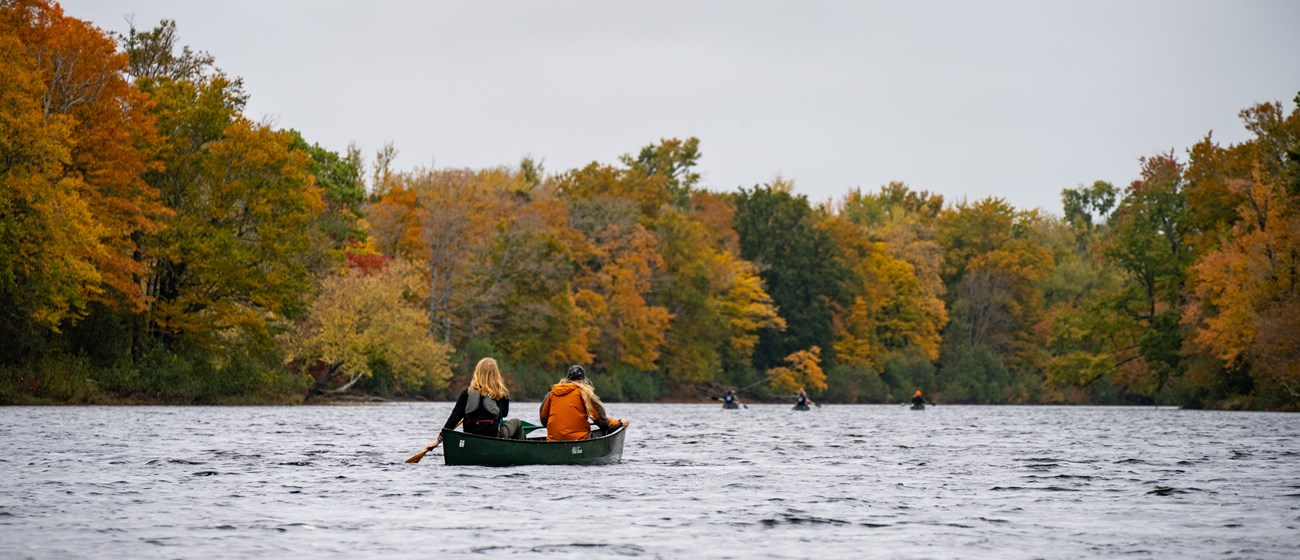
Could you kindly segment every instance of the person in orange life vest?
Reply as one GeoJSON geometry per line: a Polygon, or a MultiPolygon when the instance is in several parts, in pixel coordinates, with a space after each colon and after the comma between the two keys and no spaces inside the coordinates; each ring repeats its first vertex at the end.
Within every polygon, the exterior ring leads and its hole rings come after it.
{"type": "MultiPolygon", "coordinates": [[[[443,428],[453,430],[463,421],[465,433],[512,439],[523,439],[522,424],[518,418],[506,419],[509,411],[509,393],[500,370],[496,361],[491,358],[483,358],[477,364],[468,388],[461,392],[443,428]]],[[[443,439],[440,434],[437,439],[429,443],[427,447],[433,447],[443,439]]]]}
{"type": "Polygon", "coordinates": [[[607,432],[629,424],[629,419],[613,420],[608,419],[601,401],[596,395],[581,366],[574,365],[567,370],[565,378],[553,385],[551,391],[543,401],[539,413],[541,425],[547,429],[547,440],[554,441],[581,440],[590,436],[589,420],[607,432]]]}
{"type": "Polygon", "coordinates": [[[912,400],[912,406],[917,407],[921,407],[927,404],[933,405],[934,403],[923,397],[921,391],[917,390],[912,400]]]}

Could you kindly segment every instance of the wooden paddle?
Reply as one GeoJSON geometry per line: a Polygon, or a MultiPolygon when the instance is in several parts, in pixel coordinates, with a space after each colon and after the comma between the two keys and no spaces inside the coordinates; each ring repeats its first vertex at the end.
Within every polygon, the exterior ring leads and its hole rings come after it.
{"type": "MultiPolygon", "coordinates": [[[[419,463],[427,453],[437,447],[442,442],[441,435],[439,437],[433,446],[430,446],[405,460],[406,463],[413,463],[411,464],[419,463]]],[[[459,427],[463,423],[463,419],[459,422],[458,422],[456,427],[459,427]]]]}
{"type": "Polygon", "coordinates": [[[432,450],[440,444],[442,440],[438,439],[434,446],[430,446],[418,453],[405,460],[406,463],[419,463],[422,459],[428,452],[432,450]]]}

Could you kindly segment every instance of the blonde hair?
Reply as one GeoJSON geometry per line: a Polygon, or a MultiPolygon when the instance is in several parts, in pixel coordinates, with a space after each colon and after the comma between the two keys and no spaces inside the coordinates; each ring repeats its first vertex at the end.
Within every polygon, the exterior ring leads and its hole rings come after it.
{"type": "Polygon", "coordinates": [[[579,391],[584,402],[588,416],[593,419],[600,418],[605,416],[605,410],[601,401],[594,391],[594,388],[588,379],[572,380],[565,377],[560,379],[559,384],[565,384],[566,383],[575,385],[579,391]]]}
{"type": "Polygon", "coordinates": [[[469,388],[495,400],[509,397],[509,393],[504,382],[501,372],[496,361],[491,358],[483,358],[477,364],[469,385],[469,388]]]}

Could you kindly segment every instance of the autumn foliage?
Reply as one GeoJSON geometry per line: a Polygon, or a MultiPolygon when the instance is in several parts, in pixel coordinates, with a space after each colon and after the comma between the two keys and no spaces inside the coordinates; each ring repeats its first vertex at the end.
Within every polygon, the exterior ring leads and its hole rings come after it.
{"type": "Polygon", "coordinates": [[[1,320],[21,353],[32,350],[46,333],[58,333],[63,323],[84,318],[92,301],[130,312],[142,310],[147,302],[139,283],[146,272],[139,237],[156,231],[168,210],[158,203],[156,191],[141,176],[156,165],[151,158],[157,138],[147,96],[132,87],[124,74],[128,60],[111,39],[86,22],[65,16],[59,6],[35,0],[7,2],[0,11],[0,70],[5,86],[0,91],[0,109],[4,128],[0,154],[2,179],[0,261],[1,320]]]}
{"type": "Polygon", "coordinates": [[[1209,135],[1186,151],[1148,154],[1127,186],[1101,182],[1062,191],[1062,213],[1017,209],[1003,199],[953,200],[897,182],[813,204],[786,177],[722,192],[701,184],[699,138],[663,138],[609,162],[550,172],[532,158],[490,168],[394,168],[397,147],[385,144],[368,162],[356,145],[338,153],[244,115],[249,93],[208,54],[180,44],[175,21],[114,36],[65,13],[53,0],[0,1],[0,338],[0,402],[271,402],[346,391],[442,399],[454,394],[479,357],[497,358],[517,398],[539,397],[570,363],[585,365],[606,400],[702,399],[738,388],[750,399],[779,399],[803,388],[824,402],[900,402],[920,389],[937,401],[981,403],[1118,403],[1278,409],[1300,409],[1300,110],[1268,102],[1241,111],[1250,140],[1222,147],[1209,135]]]}

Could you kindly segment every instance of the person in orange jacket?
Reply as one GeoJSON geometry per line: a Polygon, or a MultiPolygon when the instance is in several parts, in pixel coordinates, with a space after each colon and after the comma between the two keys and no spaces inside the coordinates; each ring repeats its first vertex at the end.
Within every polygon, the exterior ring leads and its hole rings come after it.
{"type": "Polygon", "coordinates": [[[629,424],[629,419],[613,420],[607,418],[605,410],[600,400],[596,395],[581,366],[574,365],[567,369],[565,378],[553,385],[551,390],[541,405],[539,414],[541,425],[547,429],[547,440],[555,441],[582,440],[590,435],[589,420],[607,432],[629,424]]]}
{"type": "Polygon", "coordinates": [[[934,405],[934,403],[923,397],[921,391],[917,390],[911,402],[913,408],[924,408],[925,404],[934,405]]]}

